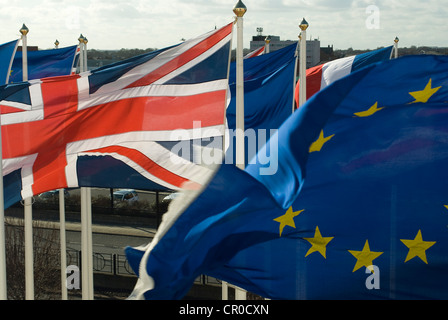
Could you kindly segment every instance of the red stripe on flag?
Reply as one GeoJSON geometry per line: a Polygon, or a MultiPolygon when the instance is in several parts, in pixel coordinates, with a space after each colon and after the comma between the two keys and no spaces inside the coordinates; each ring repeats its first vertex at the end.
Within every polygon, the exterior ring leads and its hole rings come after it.
{"type": "MultiPolygon", "coordinates": [[[[324,65],[319,65],[306,70],[306,76],[307,96],[307,100],[309,99],[321,89],[322,73],[322,69],[324,65]]],[[[298,107],[299,103],[300,87],[300,82],[299,80],[296,86],[295,95],[296,106],[298,107]]]]}
{"type": "Polygon", "coordinates": [[[62,188],[66,188],[67,184],[65,176],[65,168],[67,164],[67,160],[65,155],[66,141],[69,136],[66,129],[69,122],[64,120],[77,111],[78,97],[77,78],[80,76],[60,76],[42,79],[41,87],[44,106],[44,120],[36,122],[34,125],[27,123],[22,126],[23,129],[33,127],[37,130],[28,138],[34,141],[33,145],[39,153],[33,166],[33,174],[34,182],[32,188],[35,195],[52,189],[55,184],[62,188]]]}
{"type": "Polygon", "coordinates": [[[209,37],[205,39],[176,58],[172,59],[154,71],[126,87],[128,88],[143,86],[149,85],[160,79],[170,73],[194,59],[204,53],[212,47],[218,43],[232,32],[233,22],[225,27],[222,28],[215,33],[209,37]]]}
{"type": "Polygon", "coordinates": [[[77,111],[78,93],[77,80],[80,76],[65,76],[42,79],[42,95],[44,98],[44,118],[48,118],[65,114],[77,111]]]}
{"type": "Polygon", "coordinates": [[[183,184],[189,181],[189,180],[178,175],[162,167],[142,153],[134,149],[118,146],[111,146],[88,151],[88,152],[109,153],[116,153],[125,156],[140,166],[146,171],[158,178],[170,184],[180,188],[183,184]]]}
{"type": "Polygon", "coordinates": [[[0,110],[1,114],[5,114],[21,112],[27,111],[20,108],[17,108],[9,106],[0,105],[0,110]]]}
{"type": "Polygon", "coordinates": [[[226,91],[215,91],[192,96],[170,97],[142,97],[119,100],[101,105],[78,112],[75,116],[84,118],[76,124],[77,128],[72,130],[76,132],[77,140],[82,140],[94,137],[137,131],[153,131],[162,130],[193,129],[193,122],[200,121],[202,127],[222,125],[225,113],[225,106],[223,102],[225,98],[226,91]]]}
{"type": "MultiPolygon", "coordinates": [[[[200,121],[201,127],[206,127],[218,125],[222,125],[225,113],[224,99],[227,92],[222,90],[193,96],[179,97],[146,97],[132,98],[115,101],[76,112],[69,99],[64,106],[54,107],[45,101],[45,108],[57,108],[65,111],[59,116],[47,117],[43,120],[2,126],[3,150],[5,159],[23,156],[25,154],[41,153],[48,149],[65,149],[67,143],[98,137],[136,131],[148,131],[186,129],[194,129],[194,122],[200,121]],[[14,136],[20,143],[11,144],[6,142],[14,136]]],[[[48,115],[54,115],[51,111],[48,115]]]]}
{"type": "Polygon", "coordinates": [[[39,194],[51,190],[53,190],[56,185],[60,188],[66,188],[67,184],[65,174],[65,168],[67,164],[66,156],[64,150],[60,149],[53,149],[49,148],[44,152],[39,153],[33,166],[33,177],[34,181],[32,188],[34,194],[39,194]]]}

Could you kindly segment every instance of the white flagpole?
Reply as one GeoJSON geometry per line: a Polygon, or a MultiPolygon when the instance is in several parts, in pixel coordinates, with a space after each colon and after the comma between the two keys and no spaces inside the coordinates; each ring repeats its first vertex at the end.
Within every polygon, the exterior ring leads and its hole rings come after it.
{"type": "Polygon", "coordinates": [[[398,58],[398,45],[399,39],[397,36],[394,41],[394,57],[397,58],[398,58]]]}
{"type": "Polygon", "coordinates": [[[300,43],[300,67],[299,74],[300,78],[299,99],[299,107],[303,105],[306,101],[307,100],[306,93],[306,62],[307,58],[306,45],[306,31],[309,26],[307,22],[304,18],[299,26],[301,30],[300,43]]]}
{"type": "MultiPolygon", "coordinates": [[[[33,242],[32,210],[32,197],[28,197],[24,199],[24,222],[25,244],[25,300],[34,300],[34,285],[33,242]]],[[[27,47],[27,35],[29,31],[24,23],[20,30],[22,37],[22,73],[23,81],[28,81],[27,47]]]]}
{"type": "Polygon", "coordinates": [[[78,39],[79,40],[80,54],[79,61],[80,73],[81,73],[85,71],[84,66],[84,57],[83,53],[84,49],[84,35],[83,37],[82,33],[78,39]]]}
{"type": "Polygon", "coordinates": [[[59,189],[59,196],[60,230],[60,239],[61,261],[61,290],[62,300],[68,300],[67,283],[66,285],[67,276],[66,272],[67,268],[66,249],[66,235],[65,212],[65,198],[64,189],[59,189]]]}
{"type": "MultiPolygon", "coordinates": [[[[239,0],[233,9],[236,16],[237,34],[236,63],[236,166],[243,170],[245,167],[245,149],[244,132],[245,128],[244,119],[245,114],[244,111],[244,68],[243,45],[244,47],[243,38],[243,16],[248,10],[241,0],[239,0]]],[[[246,300],[247,294],[245,290],[235,287],[235,300],[246,300]]]]}
{"type": "Polygon", "coordinates": [[[300,44],[300,40],[301,36],[299,33],[299,37],[298,35],[299,40],[297,43],[295,54],[294,74],[293,77],[293,89],[292,108],[292,113],[294,113],[295,109],[295,93],[294,95],[296,88],[297,68],[299,52],[300,44]]]}
{"type": "Polygon", "coordinates": [[[390,59],[394,58],[398,58],[398,45],[399,39],[397,36],[394,40],[394,44],[390,55],[390,59]]]}
{"type": "MultiPolygon", "coordinates": [[[[89,294],[89,300],[94,300],[94,291],[93,268],[93,250],[92,227],[92,215],[91,192],[91,188],[86,188],[87,218],[87,229],[88,259],[88,266],[89,286],[88,290],[89,294]]],[[[87,69],[87,64],[85,64],[85,68],[87,69]]]]}
{"type": "Polygon", "coordinates": [[[84,44],[84,71],[88,71],[87,54],[87,45],[88,41],[86,37],[84,37],[84,42],[83,40],[84,44]]]}
{"type": "MultiPolygon", "coordinates": [[[[81,268],[82,278],[82,300],[93,300],[94,296],[93,287],[93,259],[92,236],[92,225],[91,202],[91,189],[86,187],[81,187],[81,254],[82,264],[81,268]]],[[[86,49],[87,39],[81,34],[79,38],[80,52],[80,73],[87,71],[87,56],[86,49]]]]}
{"type": "Polygon", "coordinates": [[[81,257],[82,263],[81,267],[82,281],[82,300],[93,300],[93,263],[92,258],[93,254],[92,249],[92,227],[91,220],[92,222],[91,211],[91,197],[90,188],[86,187],[82,187],[81,190],[81,257]]]}
{"type": "Polygon", "coordinates": [[[266,54],[270,53],[270,45],[271,37],[269,36],[268,35],[265,39],[265,52],[266,54]]]}
{"type": "MultiPolygon", "coordinates": [[[[88,234],[87,232],[88,256],[88,265],[89,287],[89,300],[94,300],[94,291],[93,268],[93,255],[92,222],[92,213],[91,192],[91,188],[86,188],[87,218],[87,228],[88,234]]],[[[88,71],[87,50],[87,45],[88,41],[86,37],[84,37],[84,71],[88,71]]]]}
{"type": "MultiPolygon", "coordinates": [[[[86,187],[81,187],[81,254],[82,264],[81,268],[82,280],[82,300],[93,300],[94,295],[93,292],[93,263],[92,259],[93,254],[92,247],[92,233],[91,200],[91,189],[86,187]]],[[[80,73],[87,71],[86,50],[87,39],[81,34],[79,38],[80,52],[80,73]]]]}
{"type": "Polygon", "coordinates": [[[29,31],[29,30],[24,23],[20,31],[22,35],[21,40],[22,38],[22,80],[24,81],[28,81],[28,73],[27,54],[27,35],[29,31]]]}
{"type": "MultiPolygon", "coordinates": [[[[65,192],[63,188],[59,190],[59,207],[60,229],[60,241],[61,267],[60,271],[61,281],[61,300],[68,300],[67,282],[67,272],[66,274],[67,269],[66,248],[66,233],[65,210],[65,192]]],[[[56,38],[55,43],[55,49],[58,49],[59,42],[56,38]]]]}
{"type": "Polygon", "coordinates": [[[89,262],[88,253],[88,227],[87,200],[86,202],[87,196],[86,194],[87,190],[85,187],[81,187],[80,191],[81,193],[81,264],[82,286],[82,300],[89,300],[90,296],[89,289],[89,279],[88,260],[89,262]]]}
{"type": "Polygon", "coordinates": [[[245,155],[244,126],[244,73],[243,50],[243,17],[247,10],[246,6],[239,0],[232,11],[236,14],[237,37],[236,60],[236,136],[236,166],[243,170],[245,167],[245,155]]]}

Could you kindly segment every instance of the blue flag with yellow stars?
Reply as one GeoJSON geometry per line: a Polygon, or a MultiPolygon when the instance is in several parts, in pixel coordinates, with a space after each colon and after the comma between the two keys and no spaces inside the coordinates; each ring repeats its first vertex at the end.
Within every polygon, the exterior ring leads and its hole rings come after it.
{"type": "MultiPolygon", "coordinates": [[[[293,44],[279,50],[244,60],[244,118],[245,133],[254,140],[245,144],[245,163],[248,163],[271,136],[291,114],[293,109],[295,83],[294,78],[294,70],[296,66],[296,59],[295,55],[297,44],[293,44]]],[[[229,76],[229,87],[231,99],[226,110],[226,119],[231,133],[235,133],[236,127],[236,62],[231,62],[229,76]]],[[[226,164],[232,160],[236,164],[236,142],[234,138],[235,134],[229,134],[226,164]]]]}
{"type": "Polygon", "coordinates": [[[243,171],[231,165],[221,165],[205,189],[191,197],[186,193],[170,208],[153,242],[142,248],[126,248],[128,260],[140,278],[130,298],[165,299],[180,299],[187,293],[195,278],[201,274],[213,276],[270,299],[448,299],[448,56],[409,56],[372,65],[341,79],[314,96],[280,127],[277,138],[269,141],[257,156],[276,155],[279,169],[273,174],[263,174],[263,166],[271,165],[257,160],[243,171]]]}
{"type": "Polygon", "coordinates": [[[14,54],[17,48],[18,40],[14,40],[7,43],[1,44],[0,45],[0,85],[3,85],[8,83],[9,78],[8,76],[11,71],[11,66],[14,58],[14,54]]]}

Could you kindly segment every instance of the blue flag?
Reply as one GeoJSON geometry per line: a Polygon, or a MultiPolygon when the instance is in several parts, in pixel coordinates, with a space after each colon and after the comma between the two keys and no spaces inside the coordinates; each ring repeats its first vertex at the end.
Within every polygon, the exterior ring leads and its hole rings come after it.
{"type": "MultiPolygon", "coordinates": [[[[262,147],[269,138],[292,113],[293,108],[295,83],[294,76],[294,71],[296,59],[295,53],[297,46],[295,43],[287,47],[270,53],[244,60],[244,99],[245,131],[249,140],[246,144],[245,161],[246,164],[255,156],[258,149],[262,147]]],[[[236,128],[236,63],[232,62],[230,67],[229,82],[231,96],[231,100],[226,112],[226,116],[228,123],[228,127],[232,133],[236,128]]],[[[235,163],[235,142],[230,134],[230,144],[227,156],[226,163],[235,163]]]]}
{"type": "Polygon", "coordinates": [[[2,85],[6,84],[9,77],[8,76],[10,72],[14,56],[14,52],[15,53],[17,48],[18,40],[15,40],[10,42],[0,45],[0,85],[2,85]]]}
{"type": "Polygon", "coordinates": [[[154,239],[147,247],[126,249],[128,260],[140,277],[130,298],[165,299],[180,299],[187,293],[195,278],[201,274],[213,276],[265,297],[273,299],[448,299],[448,265],[448,166],[448,56],[409,56],[368,66],[334,83],[314,96],[279,128],[277,139],[266,144],[264,152],[278,151],[278,171],[272,175],[260,174],[263,164],[250,164],[244,172],[230,165],[222,165],[203,191],[187,200],[181,198],[173,203],[154,239]]]}
{"type": "MultiPolygon", "coordinates": [[[[72,46],[63,48],[46,50],[32,51],[27,52],[28,66],[28,80],[65,75],[70,75],[75,62],[76,51],[78,46],[72,46]]],[[[9,81],[11,83],[22,81],[22,52],[17,52],[14,58],[9,81]]]]}

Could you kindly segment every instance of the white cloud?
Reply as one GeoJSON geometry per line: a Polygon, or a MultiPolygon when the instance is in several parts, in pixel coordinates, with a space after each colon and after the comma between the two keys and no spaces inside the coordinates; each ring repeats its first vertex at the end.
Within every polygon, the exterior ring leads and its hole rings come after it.
{"type": "MultiPolygon", "coordinates": [[[[105,49],[163,47],[178,43],[181,38],[192,38],[233,21],[234,17],[232,10],[237,1],[201,0],[121,0],[114,1],[98,0],[79,0],[75,2],[67,0],[46,0],[42,1],[20,0],[0,0],[1,9],[0,16],[0,44],[19,37],[18,31],[24,22],[30,30],[29,39],[30,45],[38,45],[43,48],[51,47],[56,37],[63,46],[75,44],[81,32],[89,39],[89,48],[105,49]]],[[[256,34],[256,27],[263,27],[265,34],[277,35],[286,40],[296,40],[299,32],[298,24],[304,16],[309,23],[308,37],[319,38],[323,46],[334,44],[336,48],[345,48],[352,47],[356,49],[374,48],[391,44],[396,36],[400,37],[400,46],[424,45],[448,46],[446,39],[448,12],[448,0],[430,0],[426,2],[411,0],[243,0],[248,9],[244,18],[245,44],[247,48],[252,36],[256,34]],[[370,29],[366,27],[366,20],[369,16],[365,10],[370,4],[379,7],[379,29],[370,29]]]]}

